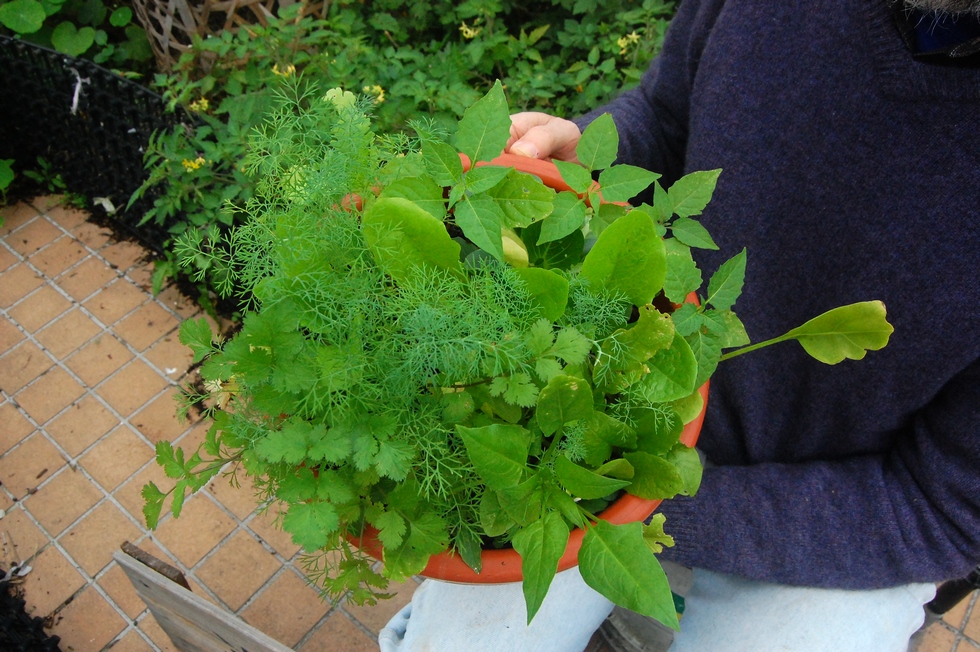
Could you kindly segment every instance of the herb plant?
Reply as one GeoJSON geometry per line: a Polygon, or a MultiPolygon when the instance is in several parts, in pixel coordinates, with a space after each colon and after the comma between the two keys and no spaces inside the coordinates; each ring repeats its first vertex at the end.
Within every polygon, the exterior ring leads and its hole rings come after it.
{"type": "MultiPolygon", "coordinates": [[[[242,226],[219,238],[188,234],[178,243],[181,260],[218,260],[252,301],[239,333],[222,342],[203,319],[184,322],[179,339],[193,349],[203,382],[211,424],[202,450],[189,455],[161,441],[156,458],[177,486],[166,494],[151,483],[144,488],[146,522],[155,528],[169,493],[171,512],[178,516],[188,491],[197,491],[224,468],[253,477],[263,503],[283,508],[282,526],[309,554],[306,571],[328,594],[365,602],[380,596],[389,579],[402,580],[425,569],[431,555],[450,549],[478,572],[483,548],[512,546],[521,556],[529,621],[542,603],[573,526],[587,529],[578,557],[584,581],[618,604],[677,627],[671,593],[654,553],[673,541],[663,530],[663,518],[617,526],[596,517],[621,491],[652,500],[697,492],[702,468],[696,451],[678,442],[679,432],[703,407],[698,391],[722,358],[722,349],[749,343],[732,307],[742,287],[747,254],[742,250],[711,275],[705,291],[690,248],[716,246],[696,218],[708,202],[720,171],[694,172],[664,190],[654,172],[615,163],[618,137],[610,116],[599,118],[583,134],[576,153],[585,166],[555,162],[570,190],[556,191],[529,174],[496,165],[463,165],[489,161],[500,153],[509,137],[509,109],[499,82],[466,112],[451,138],[427,122],[414,123],[416,137],[375,135],[370,126],[369,101],[335,88],[324,95],[296,80],[251,141],[245,168],[259,180],[242,226]],[[384,547],[381,575],[356,543],[371,527],[384,547]],[[625,202],[653,184],[654,204],[631,207],[625,202]]],[[[831,364],[884,346],[891,331],[880,302],[867,302],[833,310],[782,337],[797,340],[815,357],[831,364]]]]}

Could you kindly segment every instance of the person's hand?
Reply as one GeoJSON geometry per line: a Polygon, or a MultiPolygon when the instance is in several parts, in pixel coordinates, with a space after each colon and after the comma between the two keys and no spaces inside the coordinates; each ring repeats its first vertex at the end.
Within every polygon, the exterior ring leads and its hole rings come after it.
{"type": "Polygon", "coordinates": [[[538,112],[523,112],[511,115],[512,125],[510,130],[511,136],[504,150],[510,153],[538,159],[553,158],[570,162],[578,162],[575,150],[582,133],[574,122],[538,112]]]}

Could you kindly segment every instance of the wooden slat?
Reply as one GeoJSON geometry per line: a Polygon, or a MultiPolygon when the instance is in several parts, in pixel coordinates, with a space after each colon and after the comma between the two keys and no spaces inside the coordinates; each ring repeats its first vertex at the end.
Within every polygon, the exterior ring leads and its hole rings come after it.
{"type": "Polygon", "coordinates": [[[158,623],[180,652],[292,652],[290,649],[236,617],[170,580],[148,566],[118,550],[113,555],[158,623]]]}

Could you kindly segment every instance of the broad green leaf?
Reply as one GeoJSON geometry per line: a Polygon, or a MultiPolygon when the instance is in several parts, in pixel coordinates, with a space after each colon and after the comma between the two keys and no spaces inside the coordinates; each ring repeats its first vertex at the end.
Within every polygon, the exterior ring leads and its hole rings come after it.
{"type": "Polygon", "coordinates": [[[674,211],[669,194],[662,186],[659,182],[654,182],[653,207],[654,219],[659,223],[665,223],[673,216],[674,211]]]}
{"type": "MultiPolygon", "coordinates": [[[[627,211],[627,208],[619,204],[601,203],[593,215],[589,222],[589,230],[598,237],[613,223],[622,217],[628,212],[638,212],[636,211],[627,211]]],[[[657,237],[661,237],[660,233],[657,237]]]]}
{"type": "Polygon", "coordinates": [[[591,171],[601,170],[611,166],[618,156],[619,136],[611,114],[605,113],[594,120],[584,131],[576,147],[576,156],[581,163],[591,171]]]}
{"type": "Polygon", "coordinates": [[[649,500],[672,498],[683,491],[685,487],[684,479],[674,465],[662,457],[641,451],[624,453],[624,458],[634,467],[634,475],[631,486],[627,489],[630,494],[649,500]]]}
{"type": "Polygon", "coordinates": [[[208,321],[204,318],[185,320],[181,325],[179,332],[179,341],[183,344],[191,349],[194,355],[192,362],[195,363],[199,362],[213,352],[213,334],[208,321]]]}
{"type": "Polygon", "coordinates": [[[117,27],[124,27],[131,22],[133,15],[132,9],[126,6],[122,6],[115,9],[110,16],[109,21],[112,26],[117,27]]]}
{"type": "Polygon", "coordinates": [[[496,491],[489,489],[480,497],[480,524],[483,528],[487,536],[494,537],[502,535],[516,524],[515,519],[502,507],[496,491]]]}
{"type": "Polygon", "coordinates": [[[547,495],[545,499],[549,508],[552,508],[562,515],[573,527],[585,528],[589,525],[585,515],[579,505],[581,501],[577,501],[560,487],[555,483],[549,483],[546,487],[547,495]]]}
{"type": "Polygon", "coordinates": [[[845,359],[859,360],[865,357],[867,350],[879,350],[886,345],[894,328],[886,319],[886,310],[882,301],[867,301],[839,307],[831,310],[790,331],[780,339],[796,339],[812,357],[827,364],[836,364],[845,359]]]}
{"type": "Polygon", "coordinates": [[[664,284],[664,293],[669,300],[677,305],[683,303],[689,293],[695,292],[701,287],[702,281],[701,273],[696,263],[693,259],[690,247],[673,238],[665,240],[666,262],[666,272],[664,284]]]}
{"type": "Polygon", "coordinates": [[[521,237],[527,249],[530,264],[535,267],[540,267],[546,269],[559,269],[566,270],[570,269],[582,260],[585,241],[584,235],[581,230],[576,230],[562,239],[538,245],[537,241],[540,236],[543,222],[537,222],[522,230],[521,237]]]}
{"type": "Polygon", "coordinates": [[[418,267],[428,267],[461,273],[459,258],[460,245],[450,238],[443,223],[425,210],[409,200],[394,197],[377,200],[362,216],[362,227],[366,242],[375,260],[382,269],[398,282],[408,280],[416,276],[418,267]]]}
{"type": "Polygon", "coordinates": [[[283,530],[291,534],[293,542],[300,546],[307,552],[314,552],[326,545],[331,534],[336,531],[339,525],[339,519],[335,509],[330,503],[319,501],[294,504],[290,505],[282,523],[283,530]]]}
{"type": "Polygon", "coordinates": [[[460,392],[451,392],[442,396],[443,414],[443,419],[449,423],[456,423],[464,420],[475,411],[476,406],[472,396],[467,390],[460,392]]]}
{"type": "Polygon", "coordinates": [[[655,406],[650,408],[637,408],[631,414],[635,419],[634,429],[636,433],[636,449],[648,453],[656,455],[662,455],[668,453],[677,443],[683,427],[680,417],[668,406],[655,406]]]}
{"type": "Polygon", "coordinates": [[[428,171],[435,183],[441,186],[453,186],[459,183],[463,177],[463,167],[457,150],[449,145],[440,141],[426,140],[422,146],[422,156],[428,171]]]}
{"type": "Polygon", "coordinates": [[[342,429],[336,428],[324,429],[317,428],[310,432],[310,447],[307,454],[312,461],[324,461],[335,464],[347,458],[352,453],[352,445],[351,438],[343,433],[342,429]]]}
{"type": "Polygon", "coordinates": [[[461,528],[453,539],[453,546],[465,563],[478,574],[482,569],[482,541],[478,535],[468,528],[461,528]]]}
{"type": "Polygon", "coordinates": [[[541,223],[540,234],[536,242],[538,246],[561,239],[581,229],[586,219],[586,204],[571,192],[561,192],[556,195],[551,214],[541,223]]]}
{"type": "Polygon", "coordinates": [[[501,231],[504,225],[504,216],[498,205],[490,198],[485,195],[467,196],[455,206],[455,219],[457,224],[462,230],[466,237],[484,251],[490,254],[500,261],[504,261],[504,252],[501,231]]]}
{"type": "Polygon", "coordinates": [[[675,238],[682,243],[690,247],[713,250],[717,250],[718,247],[711,237],[707,230],[698,222],[690,218],[684,217],[676,220],[670,225],[670,229],[675,238]]]}
{"type": "Polygon", "coordinates": [[[555,473],[558,480],[565,489],[574,496],[587,499],[600,498],[607,496],[622,488],[629,486],[630,480],[619,480],[604,476],[571,462],[565,455],[559,455],[555,463],[555,473]]]}
{"type": "Polygon", "coordinates": [[[624,202],[628,201],[648,188],[660,175],[635,166],[627,165],[616,165],[603,171],[599,178],[600,190],[603,200],[607,202],[624,202]]]}
{"type": "Polygon", "coordinates": [[[14,159],[0,159],[0,192],[6,190],[14,180],[15,174],[12,167],[14,163],[14,159]]]}
{"type": "MultiPolygon", "coordinates": [[[[498,490],[498,498],[500,505],[518,525],[526,526],[540,518],[543,504],[545,489],[543,485],[543,475],[551,471],[543,470],[517,485],[508,487],[498,490]]],[[[553,484],[549,480],[548,484],[553,484]]]]}
{"type": "Polygon", "coordinates": [[[467,155],[474,166],[479,161],[488,161],[500,155],[509,139],[511,125],[510,114],[501,83],[499,79],[485,96],[466,109],[460,122],[456,136],[456,147],[467,155]]]}
{"type": "Polygon", "coordinates": [[[712,276],[709,282],[706,303],[720,310],[730,309],[741,293],[745,275],[746,263],[746,251],[744,247],[741,252],[724,263],[719,268],[712,276]]]}
{"type": "Polygon", "coordinates": [[[748,345],[751,341],[741,320],[730,310],[709,310],[704,313],[713,316],[715,323],[721,323],[723,327],[719,330],[712,332],[718,336],[721,348],[728,348],[748,345]]]}
{"type": "Polygon", "coordinates": [[[394,511],[386,511],[369,521],[379,530],[378,539],[384,547],[389,548],[398,547],[403,541],[407,528],[405,520],[401,515],[394,511]]]}
{"type": "Polygon", "coordinates": [[[671,317],[677,333],[685,337],[689,336],[702,328],[704,321],[702,314],[694,304],[690,303],[685,303],[672,313],[671,317]]]}
{"type": "Polygon", "coordinates": [[[430,556],[448,548],[449,539],[444,519],[431,512],[424,512],[409,521],[409,532],[401,546],[395,549],[384,549],[384,560],[387,572],[394,581],[404,581],[410,577],[419,573],[426,567],[430,556]]]}
{"type": "Polygon", "coordinates": [[[644,214],[634,211],[625,215],[612,224],[601,234],[583,262],[580,275],[596,287],[624,294],[637,306],[649,304],[662,288],[666,272],[666,255],[663,240],[656,234],[653,222],[644,214]]]}
{"type": "Polygon", "coordinates": [[[470,459],[478,473],[489,488],[500,489],[511,488],[520,483],[525,473],[530,443],[530,433],[520,426],[497,424],[475,428],[470,428],[458,425],[456,429],[463,441],[470,459]]]}
{"type": "Polygon", "coordinates": [[[673,212],[680,217],[689,217],[700,214],[710,201],[720,174],[721,169],[707,171],[697,171],[684,176],[677,180],[668,190],[668,194],[673,212]]]}
{"type": "Polygon", "coordinates": [[[503,225],[510,228],[523,228],[545,219],[551,214],[555,200],[555,191],[545,185],[532,175],[514,170],[510,170],[504,179],[486,191],[486,195],[494,200],[503,216],[503,225]]]}
{"type": "Polygon", "coordinates": [[[699,391],[694,391],[688,396],[670,403],[671,408],[677,413],[683,424],[688,424],[700,415],[704,406],[704,400],[699,391]]]}
{"type": "Polygon", "coordinates": [[[699,455],[697,451],[682,444],[678,444],[668,453],[667,458],[679,472],[683,483],[683,488],[680,493],[687,496],[695,496],[701,483],[703,468],[699,455]]]}
{"type": "Polygon", "coordinates": [[[443,188],[433,181],[430,176],[415,177],[399,179],[387,185],[379,196],[381,198],[399,197],[411,201],[440,221],[446,217],[446,201],[443,196],[443,188]]]}
{"type": "Polygon", "coordinates": [[[555,159],[553,162],[557,168],[562,178],[565,182],[575,193],[582,194],[586,193],[593,184],[593,180],[592,176],[588,170],[580,165],[555,159]]]}
{"type": "Polygon", "coordinates": [[[18,34],[30,34],[40,30],[46,17],[46,13],[41,3],[34,0],[14,0],[0,6],[0,23],[18,34]]]}
{"type": "Polygon", "coordinates": [[[631,480],[635,472],[631,465],[626,459],[618,458],[607,462],[595,469],[595,473],[613,478],[625,480],[631,480]]]}
{"type": "Polygon", "coordinates": [[[91,27],[86,26],[79,29],[73,23],[66,21],[59,24],[51,34],[52,45],[60,52],[76,57],[84,53],[93,45],[95,38],[95,30],[91,27]]]}
{"type": "Polygon", "coordinates": [[[658,352],[671,346],[674,339],[675,332],[673,323],[669,315],[659,312],[651,303],[639,307],[637,321],[628,328],[622,331],[617,331],[617,341],[627,349],[626,360],[638,363],[644,363],[658,352]]]}
{"type": "Polygon", "coordinates": [[[587,432],[593,431],[601,439],[611,445],[622,448],[635,448],[637,440],[636,432],[627,424],[605,413],[596,411],[589,419],[587,425],[587,432]]]}
{"type": "Polygon", "coordinates": [[[527,611],[527,622],[530,623],[543,601],[557,570],[558,563],[568,543],[568,528],[561,516],[557,512],[548,511],[538,520],[520,530],[512,540],[513,546],[522,558],[523,589],[527,611]]]}
{"type": "Polygon", "coordinates": [[[553,378],[539,394],[536,415],[538,425],[546,436],[554,433],[563,425],[576,419],[588,419],[593,413],[593,398],[590,387],[583,379],[565,375],[561,375],[553,378]]]}
{"type": "Polygon", "coordinates": [[[685,337],[698,363],[698,375],[694,386],[699,387],[713,375],[721,357],[721,348],[718,338],[712,334],[699,330],[694,333],[685,337]]]}
{"type": "Polygon", "coordinates": [[[568,299],[569,288],[567,279],[563,276],[549,270],[538,268],[514,268],[515,272],[524,282],[533,300],[538,306],[540,315],[552,322],[557,321],[564,314],[568,299]]]}
{"type": "Polygon", "coordinates": [[[514,268],[527,268],[529,264],[527,249],[523,242],[513,229],[507,228],[501,229],[501,241],[503,250],[504,262],[514,268]]]}
{"type": "Polygon", "coordinates": [[[464,174],[465,187],[466,191],[472,194],[484,192],[492,188],[502,181],[512,171],[508,168],[499,166],[491,166],[485,165],[478,167],[472,168],[464,174]]]}
{"type": "Polygon", "coordinates": [[[651,519],[650,523],[643,526],[643,539],[648,548],[655,554],[659,554],[666,547],[674,547],[674,539],[665,533],[663,527],[666,519],[663,514],[654,514],[651,519]]]}
{"type": "Polygon", "coordinates": [[[645,363],[650,371],[641,382],[645,398],[651,402],[660,403],[682,399],[694,391],[698,368],[697,361],[689,345],[683,337],[675,333],[670,347],[659,351],[645,363]]]}
{"type": "Polygon", "coordinates": [[[624,525],[614,525],[605,521],[599,521],[586,532],[579,555],[580,570],[583,578],[588,585],[615,603],[643,615],[649,616],[674,629],[679,629],[673,598],[666,576],[661,566],[644,541],[641,523],[635,522],[624,525]]]}

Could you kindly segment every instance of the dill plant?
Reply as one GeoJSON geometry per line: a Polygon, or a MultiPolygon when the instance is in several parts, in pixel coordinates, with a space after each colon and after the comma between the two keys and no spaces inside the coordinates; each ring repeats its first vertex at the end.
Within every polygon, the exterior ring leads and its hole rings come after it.
{"type": "MultiPolygon", "coordinates": [[[[324,93],[297,80],[279,95],[277,108],[251,137],[247,168],[260,180],[242,226],[225,235],[186,235],[180,242],[182,261],[191,266],[218,259],[230,275],[225,289],[241,288],[252,305],[235,337],[220,342],[203,319],[184,322],[180,337],[200,362],[212,424],[202,449],[189,457],[161,441],[156,458],[177,486],[166,494],[151,483],[144,488],[146,522],[154,528],[170,495],[170,511],[178,517],[187,493],[200,489],[223,468],[254,477],[262,503],[282,509],[281,525],[307,552],[306,570],[327,596],[365,602],[381,597],[388,581],[421,573],[432,556],[449,548],[479,573],[482,548],[511,545],[522,557],[528,618],[533,618],[553,578],[572,526],[586,529],[578,559],[584,580],[616,603],[677,626],[671,594],[654,552],[672,543],[660,520],[616,526],[596,517],[622,490],[649,501],[696,493],[702,472],[697,452],[678,440],[683,428],[704,409],[699,388],[722,358],[722,348],[747,344],[748,338],[731,308],[741,289],[746,257],[741,251],[712,275],[698,305],[683,302],[703,284],[690,247],[714,245],[695,219],[709,200],[719,171],[692,173],[664,191],[653,172],[616,164],[617,132],[607,115],[584,132],[577,154],[590,168],[556,164],[571,191],[556,192],[531,175],[500,165],[464,167],[459,152],[475,163],[496,158],[509,136],[509,110],[499,83],[465,113],[452,140],[427,124],[416,124],[417,138],[376,135],[371,129],[370,102],[336,88],[324,93]],[[358,546],[366,534],[383,545],[383,571],[358,546]],[[655,203],[631,208],[624,202],[653,184],[655,203]]],[[[884,345],[890,332],[881,304],[870,302],[832,311],[787,334],[819,359],[832,363],[884,345]]]]}

